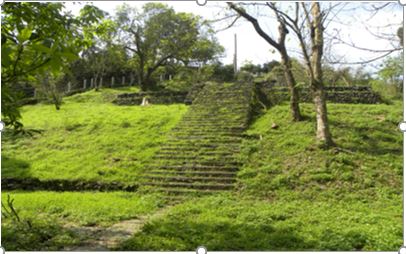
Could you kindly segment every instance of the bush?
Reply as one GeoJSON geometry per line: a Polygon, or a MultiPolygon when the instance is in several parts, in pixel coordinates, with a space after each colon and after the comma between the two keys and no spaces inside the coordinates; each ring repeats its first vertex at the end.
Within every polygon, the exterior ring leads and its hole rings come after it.
{"type": "Polygon", "coordinates": [[[395,84],[388,84],[381,80],[375,80],[371,82],[372,89],[376,92],[380,94],[383,100],[386,101],[396,99],[401,99],[402,97],[402,93],[395,84]]]}

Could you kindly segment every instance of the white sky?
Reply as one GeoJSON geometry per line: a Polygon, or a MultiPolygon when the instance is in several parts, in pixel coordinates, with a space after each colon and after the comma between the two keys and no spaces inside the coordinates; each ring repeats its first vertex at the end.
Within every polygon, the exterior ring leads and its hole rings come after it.
{"type": "MultiPolygon", "coordinates": [[[[372,5],[369,3],[352,3],[341,11],[327,27],[327,33],[333,33],[334,29],[340,30],[340,35],[344,40],[353,42],[360,47],[375,49],[387,49],[390,45],[390,41],[386,40],[380,40],[369,32],[365,27],[368,26],[372,32],[377,32],[379,27],[379,32],[392,33],[396,33],[397,25],[384,28],[381,27],[390,24],[401,24],[403,20],[402,8],[392,8],[386,11],[380,12],[368,20],[371,14],[363,9],[372,5]]],[[[225,52],[226,56],[221,61],[226,64],[231,64],[234,52],[234,34],[237,33],[238,53],[238,62],[240,67],[245,61],[250,61],[255,64],[259,64],[279,59],[278,53],[272,53],[273,49],[268,43],[255,32],[251,24],[241,18],[232,28],[217,33],[217,37],[221,45],[227,50],[225,52]]],[[[194,1],[162,1],[174,8],[178,12],[190,12],[211,20],[218,18],[221,11],[224,16],[225,2],[218,2],[210,1],[204,6],[200,6],[194,1]]],[[[332,49],[333,53],[349,62],[353,62],[372,58],[377,56],[366,51],[361,51],[347,46],[335,45],[332,49]]],[[[121,1],[94,1],[92,4],[113,15],[117,6],[125,3],[121,1]]],[[[264,29],[272,34],[276,34],[276,21],[269,18],[259,19],[259,20],[264,29]]],[[[78,3],[70,2],[65,2],[66,8],[76,15],[85,2],[78,3]]],[[[293,52],[298,51],[298,46],[297,42],[292,35],[288,35],[288,46],[291,50],[291,54],[299,56],[293,52]]],[[[127,1],[126,3],[132,6],[139,8],[147,2],[141,1],[127,1]]],[[[217,30],[226,26],[226,22],[221,22],[216,25],[217,30]]],[[[372,70],[372,65],[367,65],[366,68],[372,70]]],[[[259,13],[264,13],[263,9],[259,13]]],[[[228,13],[233,13],[229,9],[228,13]]],[[[373,4],[379,4],[378,1],[373,4]]]]}

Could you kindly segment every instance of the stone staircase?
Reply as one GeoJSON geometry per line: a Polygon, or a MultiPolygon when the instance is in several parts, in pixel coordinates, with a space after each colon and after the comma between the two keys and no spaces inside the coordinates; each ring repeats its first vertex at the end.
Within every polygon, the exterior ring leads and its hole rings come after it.
{"type": "Polygon", "coordinates": [[[165,192],[171,196],[177,194],[183,196],[187,194],[198,195],[233,189],[236,174],[241,163],[238,158],[242,134],[249,122],[251,100],[253,95],[253,86],[241,83],[229,84],[207,83],[200,92],[181,121],[171,132],[167,140],[154,157],[153,163],[148,166],[142,180],[142,189],[165,192]]]}

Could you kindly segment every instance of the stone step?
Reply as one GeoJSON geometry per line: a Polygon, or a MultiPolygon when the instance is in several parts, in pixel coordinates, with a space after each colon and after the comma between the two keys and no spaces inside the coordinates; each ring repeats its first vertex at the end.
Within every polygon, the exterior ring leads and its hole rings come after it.
{"type": "Polygon", "coordinates": [[[201,116],[197,117],[186,117],[181,120],[190,123],[198,122],[199,123],[228,123],[233,124],[235,123],[240,124],[240,123],[245,121],[246,117],[225,117],[221,116],[217,117],[207,116],[208,117],[201,116]]]}
{"type": "Polygon", "coordinates": [[[168,134],[166,142],[160,146],[160,150],[153,156],[155,160],[148,167],[142,176],[142,186],[151,190],[158,190],[171,196],[175,195],[186,196],[196,196],[230,190],[234,187],[236,174],[242,163],[238,161],[241,143],[244,137],[244,131],[247,126],[250,107],[252,86],[240,83],[229,85],[221,85],[213,83],[208,83],[198,93],[188,111],[174,129],[168,134]]]}
{"type": "Polygon", "coordinates": [[[193,183],[205,183],[205,184],[209,183],[213,184],[218,183],[233,183],[237,180],[233,177],[192,177],[178,176],[156,175],[152,174],[148,174],[141,177],[152,182],[172,182],[193,183]]]}
{"type": "Polygon", "coordinates": [[[203,100],[207,100],[220,102],[224,101],[225,102],[238,103],[240,99],[245,99],[246,97],[244,93],[235,94],[229,93],[214,93],[210,94],[200,94],[198,99],[197,97],[194,102],[199,102],[203,100]]]}
{"type": "Polygon", "coordinates": [[[224,171],[230,172],[234,172],[238,170],[238,169],[239,168],[234,165],[208,165],[194,164],[196,165],[190,164],[180,164],[176,165],[151,165],[147,168],[152,170],[157,169],[171,171],[217,171],[226,172],[224,171]]]}
{"type": "Polygon", "coordinates": [[[234,155],[236,153],[229,151],[193,151],[195,152],[189,151],[185,151],[181,149],[179,149],[175,151],[170,151],[162,150],[162,149],[155,154],[157,155],[163,155],[170,156],[185,155],[190,156],[194,155],[195,156],[226,156],[230,157],[234,155]]]}
{"type": "Polygon", "coordinates": [[[219,107],[209,107],[206,105],[195,105],[195,107],[194,107],[183,116],[185,116],[198,115],[196,116],[202,115],[213,114],[217,114],[221,115],[228,114],[236,115],[237,113],[242,114],[246,114],[251,109],[247,108],[243,108],[237,105],[235,106],[229,105],[224,109],[219,109],[219,107]]]}
{"type": "Polygon", "coordinates": [[[183,154],[173,155],[162,154],[158,154],[153,156],[153,159],[164,160],[190,161],[192,160],[202,162],[208,162],[221,160],[223,162],[229,163],[233,163],[237,160],[235,156],[221,156],[223,155],[217,156],[212,155],[208,156],[183,154]]]}
{"type": "Polygon", "coordinates": [[[241,144],[241,142],[232,141],[226,140],[205,140],[207,141],[199,140],[170,140],[165,144],[166,146],[179,147],[185,147],[185,148],[193,146],[201,148],[208,148],[210,147],[218,149],[222,149],[222,150],[230,148],[231,149],[236,149],[240,148],[241,144]]]}
{"type": "Polygon", "coordinates": [[[208,107],[204,105],[194,104],[191,106],[190,107],[191,111],[186,112],[185,114],[193,114],[201,112],[209,112],[213,113],[224,112],[244,112],[249,110],[250,108],[245,105],[242,106],[238,104],[234,105],[226,105],[229,107],[212,107],[208,108],[208,107]]]}
{"type": "Polygon", "coordinates": [[[178,124],[175,128],[184,127],[207,127],[223,129],[244,129],[248,126],[246,124],[241,122],[233,123],[228,122],[226,123],[210,122],[200,121],[194,121],[192,122],[186,121],[178,124]]]}
{"type": "Polygon", "coordinates": [[[235,136],[236,137],[240,137],[244,136],[242,131],[223,131],[219,130],[217,131],[213,130],[207,131],[208,130],[190,129],[183,129],[185,130],[181,130],[171,131],[169,135],[167,136],[183,136],[187,135],[196,136],[215,136],[213,135],[220,136],[224,136],[231,137],[235,136]]]}
{"type": "Polygon", "coordinates": [[[214,93],[210,94],[201,94],[195,99],[194,103],[205,100],[209,100],[215,102],[222,103],[220,102],[229,103],[240,103],[241,99],[248,99],[246,98],[250,96],[247,96],[242,93],[239,94],[235,96],[232,96],[231,93],[214,93]]]}
{"type": "Polygon", "coordinates": [[[246,120],[236,119],[216,119],[202,118],[198,118],[196,119],[183,119],[182,121],[183,123],[192,124],[197,124],[202,125],[207,124],[211,126],[232,126],[239,127],[246,122],[244,121],[246,120]]]}
{"type": "Polygon", "coordinates": [[[167,142],[183,140],[190,140],[194,142],[199,141],[206,142],[210,141],[221,142],[239,143],[244,139],[240,136],[220,136],[222,135],[214,136],[204,135],[200,136],[196,135],[197,136],[187,135],[175,135],[171,136],[168,136],[167,142]]]}
{"type": "Polygon", "coordinates": [[[193,159],[189,159],[189,158],[184,160],[180,159],[171,160],[173,159],[171,159],[163,160],[159,162],[155,162],[155,164],[151,164],[150,168],[151,167],[158,167],[162,168],[162,166],[185,166],[183,165],[191,166],[189,165],[196,166],[216,166],[221,168],[228,167],[238,167],[242,165],[242,163],[240,162],[235,161],[215,160],[206,160],[208,161],[193,159]]]}
{"type": "Polygon", "coordinates": [[[168,188],[183,188],[187,189],[206,190],[229,190],[233,188],[235,184],[229,184],[225,183],[219,184],[202,184],[190,183],[170,182],[161,183],[151,182],[145,182],[144,185],[151,186],[156,186],[168,188]]]}
{"type": "Polygon", "coordinates": [[[244,94],[239,94],[235,96],[230,95],[230,93],[218,93],[216,94],[208,94],[200,96],[198,96],[200,97],[195,99],[194,103],[198,103],[204,101],[209,101],[216,102],[220,104],[228,104],[226,103],[235,104],[239,104],[244,105],[240,102],[249,99],[249,96],[245,96],[244,94]]]}
{"type": "Polygon", "coordinates": [[[236,172],[226,171],[197,171],[199,170],[189,171],[180,169],[174,170],[176,169],[170,170],[163,170],[156,169],[154,170],[148,171],[149,174],[159,175],[163,175],[170,176],[168,175],[177,176],[181,175],[186,176],[195,176],[214,177],[235,177],[237,173],[236,172]]]}
{"type": "MultiPolygon", "coordinates": [[[[243,127],[235,127],[225,126],[222,128],[217,129],[209,128],[202,128],[205,127],[201,125],[199,126],[194,126],[196,127],[191,129],[193,130],[200,131],[210,130],[213,132],[222,132],[229,131],[242,132],[246,129],[243,127]]],[[[174,131],[179,131],[190,130],[189,128],[183,127],[181,126],[183,125],[178,125],[171,130],[174,131]]],[[[213,126],[208,126],[211,127],[213,126]]]]}
{"type": "Polygon", "coordinates": [[[201,190],[192,189],[182,188],[171,188],[165,187],[167,188],[161,187],[157,187],[153,190],[169,195],[190,196],[196,196],[196,197],[213,194],[221,192],[224,192],[224,190],[211,190],[213,189],[201,190]]]}
{"type": "MultiPolygon", "coordinates": [[[[202,148],[194,146],[188,146],[190,147],[182,146],[178,147],[174,146],[175,147],[168,146],[164,146],[160,148],[160,150],[156,153],[160,153],[162,152],[163,154],[168,153],[168,154],[172,153],[176,154],[191,153],[201,153],[203,154],[208,153],[214,152],[212,153],[217,153],[216,151],[213,151],[213,148],[202,148]]],[[[230,148],[229,146],[226,150],[219,150],[218,153],[220,153],[223,151],[226,153],[238,154],[240,153],[240,149],[236,148],[230,148]]]]}
{"type": "Polygon", "coordinates": [[[241,145],[242,144],[235,143],[231,144],[226,142],[227,143],[221,142],[223,143],[217,142],[206,143],[186,142],[181,142],[175,141],[177,142],[168,142],[164,144],[161,145],[161,148],[169,148],[184,149],[188,149],[192,148],[197,149],[220,149],[235,150],[239,150],[241,145]]]}
{"type": "Polygon", "coordinates": [[[247,108],[241,109],[240,107],[239,109],[230,107],[225,110],[220,109],[216,109],[210,110],[206,108],[204,109],[202,108],[201,110],[197,109],[197,108],[192,111],[190,111],[185,114],[184,113],[184,117],[195,116],[213,116],[213,114],[215,114],[219,116],[229,115],[233,115],[235,116],[241,114],[245,114],[247,113],[249,109],[247,108]]]}

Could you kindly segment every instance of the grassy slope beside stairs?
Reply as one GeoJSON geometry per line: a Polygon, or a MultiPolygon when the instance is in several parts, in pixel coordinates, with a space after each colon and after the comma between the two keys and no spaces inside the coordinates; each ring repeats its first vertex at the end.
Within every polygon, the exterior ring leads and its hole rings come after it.
{"type": "Polygon", "coordinates": [[[119,247],[124,250],[190,250],[200,245],[206,246],[209,251],[228,250],[372,250],[396,251],[402,243],[402,134],[398,131],[397,124],[401,119],[402,108],[400,101],[392,105],[360,105],[328,104],[332,131],[339,148],[325,151],[315,147],[314,136],[313,105],[303,103],[302,108],[307,120],[297,123],[288,122],[289,111],[288,104],[273,107],[253,123],[247,133],[259,136],[263,139],[246,139],[242,146],[244,165],[238,174],[238,188],[236,192],[228,194],[219,194],[184,203],[174,208],[162,219],[149,222],[142,231],[119,247]],[[271,128],[273,122],[280,127],[276,129],[271,128]]]}

